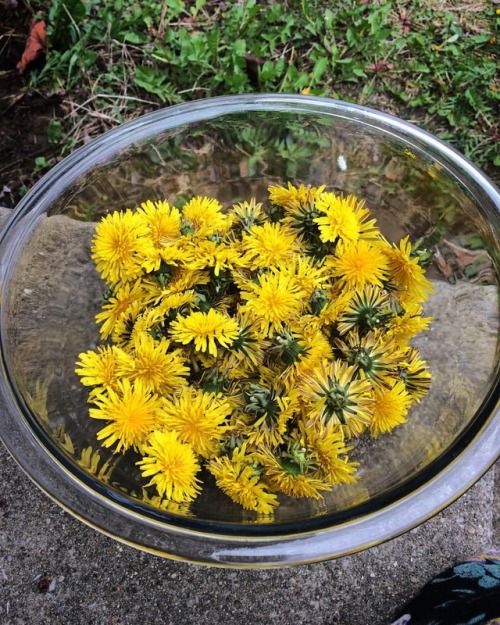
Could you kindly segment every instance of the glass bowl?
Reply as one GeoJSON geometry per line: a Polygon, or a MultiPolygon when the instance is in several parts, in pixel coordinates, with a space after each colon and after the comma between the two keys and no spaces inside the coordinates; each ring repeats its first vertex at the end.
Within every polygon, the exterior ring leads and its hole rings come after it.
{"type": "Polygon", "coordinates": [[[131,121],[89,143],[58,164],[23,199],[3,230],[0,241],[1,281],[1,400],[3,404],[0,435],[8,450],[34,482],[66,510],[108,535],[151,552],[183,560],[231,567],[268,567],[315,562],[359,551],[402,533],[429,518],[467,490],[497,459],[500,445],[498,329],[498,277],[500,218],[500,193],[482,173],[452,148],[411,124],[373,110],[338,101],[306,96],[255,95],[208,99],[167,108],[131,121]],[[428,275],[436,287],[423,313],[435,316],[430,331],[421,334],[415,342],[433,375],[430,393],[412,411],[407,423],[373,442],[360,437],[351,459],[363,458],[357,483],[336,487],[321,500],[284,498],[271,521],[240,508],[214,489],[206,488],[189,511],[156,509],[141,496],[143,484],[127,458],[103,452],[97,458],[96,423],[88,417],[87,393],[74,372],[78,353],[96,346],[100,338],[94,318],[102,302],[103,285],[90,259],[90,242],[97,220],[111,210],[134,208],[149,199],[176,202],[198,194],[216,197],[225,207],[254,196],[265,201],[268,186],[290,181],[355,195],[371,209],[384,235],[391,241],[424,238],[435,254],[428,275]]]}

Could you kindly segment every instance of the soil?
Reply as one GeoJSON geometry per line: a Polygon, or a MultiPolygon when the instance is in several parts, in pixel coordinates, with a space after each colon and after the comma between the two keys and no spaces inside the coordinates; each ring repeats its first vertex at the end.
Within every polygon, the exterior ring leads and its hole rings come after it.
{"type": "MultiPolygon", "coordinates": [[[[0,0],[0,205],[11,208],[16,205],[23,193],[23,189],[32,185],[37,175],[35,160],[39,156],[48,159],[58,153],[58,148],[49,143],[47,137],[47,127],[50,121],[60,114],[59,95],[43,95],[30,88],[29,71],[24,74],[20,73],[16,66],[22,55],[33,14],[29,8],[20,0],[0,0]]],[[[37,63],[44,63],[42,58],[37,63]]]]}

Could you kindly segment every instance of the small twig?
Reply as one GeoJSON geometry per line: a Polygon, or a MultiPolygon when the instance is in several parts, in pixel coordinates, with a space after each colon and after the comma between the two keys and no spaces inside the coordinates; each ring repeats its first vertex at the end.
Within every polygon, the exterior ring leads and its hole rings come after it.
{"type": "Polygon", "coordinates": [[[165,32],[165,19],[168,7],[168,6],[167,2],[164,2],[162,8],[159,21],[159,24],[157,32],[157,36],[159,39],[163,39],[165,32]]]}
{"type": "Polygon", "coordinates": [[[150,101],[133,96],[121,95],[99,93],[95,95],[95,98],[112,99],[122,100],[135,101],[141,103],[148,104],[156,106],[157,104],[156,102],[150,101]]]}
{"type": "Polygon", "coordinates": [[[0,115],[4,115],[9,109],[22,99],[23,99],[26,94],[24,93],[26,92],[22,92],[19,94],[14,95],[9,98],[11,100],[9,104],[8,104],[6,108],[0,111],[0,115]]]}
{"type": "Polygon", "coordinates": [[[112,122],[117,124],[117,119],[108,115],[94,111],[85,106],[79,104],[75,102],[68,100],[63,100],[63,103],[69,104],[77,109],[86,111],[89,116],[94,117],[112,122]]]}

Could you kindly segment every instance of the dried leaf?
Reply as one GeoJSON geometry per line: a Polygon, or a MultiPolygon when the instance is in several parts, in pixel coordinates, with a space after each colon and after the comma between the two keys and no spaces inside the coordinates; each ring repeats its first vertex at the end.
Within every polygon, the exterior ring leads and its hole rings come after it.
{"type": "Polygon", "coordinates": [[[46,32],[46,26],[44,21],[37,22],[33,22],[27,39],[25,49],[21,58],[16,67],[19,69],[20,73],[22,73],[26,70],[27,66],[38,58],[46,53],[46,45],[47,41],[46,32]]]}
{"type": "Polygon", "coordinates": [[[391,158],[388,162],[384,168],[384,175],[388,180],[393,181],[401,180],[406,174],[406,170],[404,166],[401,165],[400,161],[396,158],[391,158]]]}
{"type": "Polygon", "coordinates": [[[439,248],[436,247],[434,255],[434,259],[436,263],[438,268],[446,279],[449,281],[453,281],[453,276],[454,274],[453,269],[448,263],[444,256],[442,254],[439,248]]]}
{"type": "Polygon", "coordinates": [[[457,266],[462,270],[478,261],[487,258],[487,253],[483,250],[471,250],[460,246],[445,240],[444,243],[450,250],[454,254],[457,266]]]}
{"type": "Polygon", "coordinates": [[[492,260],[487,251],[482,249],[473,250],[456,244],[451,241],[444,240],[441,249],[435,248],[434,259],[438,268],[447,280],[453,282],[457,279],[466,279],[472,282],[478,282],[482,284],[494,284],[494,265],[492,260]]]}

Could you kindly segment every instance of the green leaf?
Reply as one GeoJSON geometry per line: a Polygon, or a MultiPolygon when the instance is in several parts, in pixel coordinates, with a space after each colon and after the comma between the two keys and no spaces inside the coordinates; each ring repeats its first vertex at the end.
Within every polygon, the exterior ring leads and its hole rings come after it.
{"type": "Polygon", "coordinates": [[[205,6],[206,2],[206,0],[196,0],[195,5],[194,7],[191,7],[190,11],[193,17],[196,17],[200,10],[205,6]]]}
{"type": "Polygon", "coordinates": [[[38,170],[46,168],[50,165],[49,164],[47,160],[44,156],[39,156],[35,158],[35,166],[38,170]]]}
{"type": "Polygon", "coordinates": [[[123,34],[122,41],[127,42],[137,45],[144,44],[148,42],[148,37],[145,33],[141,33],[136,31],[129,31],[123,34]]]}
{"type": "Polygon", "coordinates": [[[328,8],[326,8],[324,12],[323,17],[324,23],[326,28],[329,30],[331,29],[335,20],[335,14],[328,8]]]}
{"type": "Polygon", "coordinates": [[[246,41],[242,39],[238,39],[234,42],[233,47],[233,56],[243,56],[246,52],[246,41]]]}
{"type": "Polygon", "coordinates": [[[60,50],[65,50],[78,41],[80,34],[78,30],[79,25],[85,18],[87,9],[86,5],[80,0],[54,0],[49,11],[47,23],[47,30],[48,46],[60,50]]]}
{"type": "Polygon", "coordinates": [[[472,37],[468,38],[468,43],[479,44],[486,43],[490,41],[491,36],[492,35],[484,33],[486,34],[472,36],[472,37]]]}
{"type": "Polygon", "coordinates": [[[167,82],[167,75],[163,72],[153,68],[137,66],[136,65],[134,79],[135,84],[150,93],[157,95],[160,99],[163,102],[176,100],[175,91],[172,85],[167,82]]]}
{"type": "Polygon", "coordinates": [[[360,67],[353,67],[352,69],[352,73],[360,77],[367,78],[367,75],[364,70],[360,67]]]}
{"type": "Polygon", "coordinates": [[[315,63],[313,71],[312,78],[313,82],[318,82],[320,81],[328,66],[328,59],[325,57],[320,57],[315,63]]]}
{"type": "Polygon", "coordinates": [[[351,46],[355,46],[357,42],[357,36],[354,28],[348,28],[346,31],[346,37],[347,43],[351,46]]]}
{"type": "Polygon", "coordinates": [[[47,136],[49,143],[53,144],[57,144],[60,140],[62,136],[62,126],[61,121],[53,119],[49,121],[47,129],[47,136]]]}
{"type": "Polygon", "coordinates": [[[165,0],[168,8],[167,14],[170,19],[175,19],[179,17],[186,12],[185,3],[181,0],[165,0]]]}

